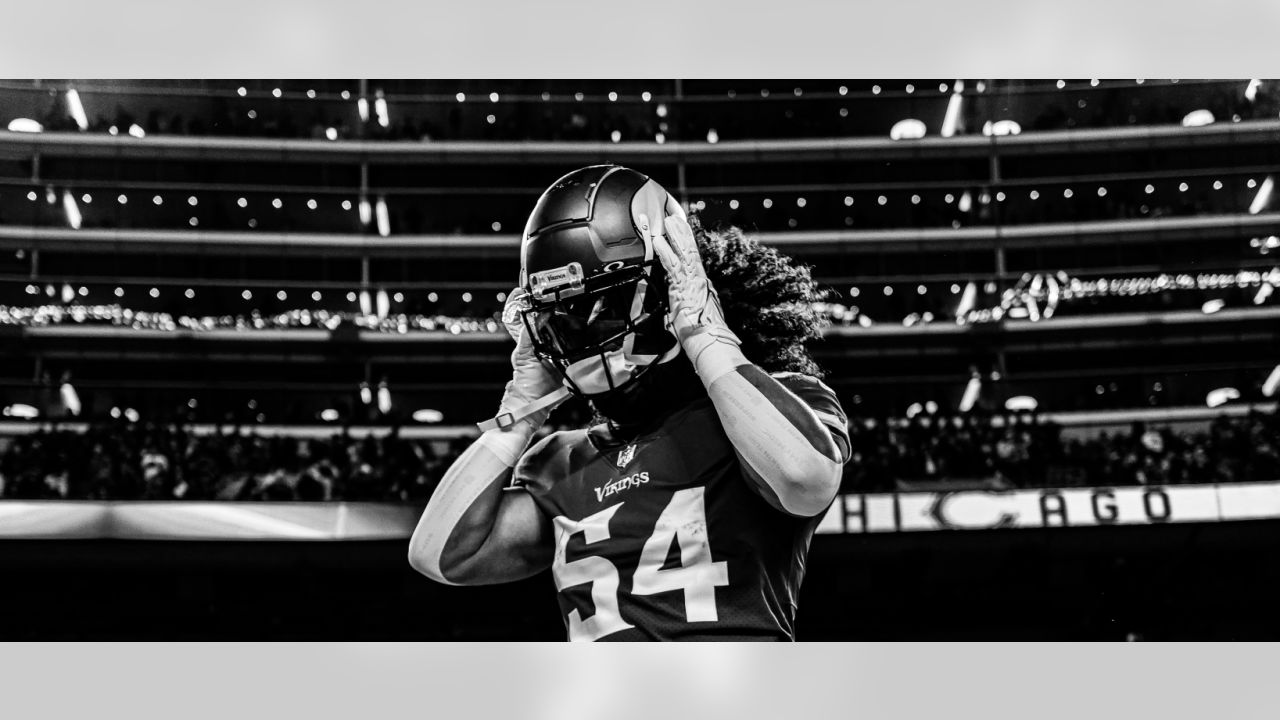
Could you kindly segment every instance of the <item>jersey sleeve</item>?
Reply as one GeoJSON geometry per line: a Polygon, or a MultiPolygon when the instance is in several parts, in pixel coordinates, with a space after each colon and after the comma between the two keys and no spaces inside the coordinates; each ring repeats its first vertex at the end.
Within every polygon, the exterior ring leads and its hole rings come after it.
{"type": "Polygon", "coordinates": [[[851,455],[851,446],[848,427],[848,419],[833,390],[819,379],[811,376],[797,373],[776,373],[771,376],[809,407],[823,424],[831,433],[839,451],[841,464],[848,462],[851,455]]]}

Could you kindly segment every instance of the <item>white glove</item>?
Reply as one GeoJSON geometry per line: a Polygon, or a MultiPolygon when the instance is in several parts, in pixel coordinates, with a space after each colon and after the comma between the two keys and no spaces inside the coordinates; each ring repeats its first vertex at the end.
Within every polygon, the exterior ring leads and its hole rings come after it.
{"type": "Polygon", "coordinates": [[[479,424],[481,431],[497,428],[504,428],[527,418],[534,429],[540,427],[546,420],[552,409],[569,397],[570,393],[536,355],[520,314],[525,304],[526,290],[518,287],[511,292],[504,307],[502,319],[507,332],[516,340],[516,346],[511,355],[513,376],[506,386],[497,417],[479,424]]]}
{"type": "Polygon", "coordinates": [[[725,322],[719,299],[705,271],[692,229],[684,218],[676,215],[668,215],[663,222],[667,233],[665,238],[661,228],[654,227],[650,229],[654,250],[666,272],[668,279],[669,322],[687,355],[698,369],[698,358],[710,347],[721,344],[734,351],[735,356],[741,356],[737,350],[741,342],[725,322]]]}

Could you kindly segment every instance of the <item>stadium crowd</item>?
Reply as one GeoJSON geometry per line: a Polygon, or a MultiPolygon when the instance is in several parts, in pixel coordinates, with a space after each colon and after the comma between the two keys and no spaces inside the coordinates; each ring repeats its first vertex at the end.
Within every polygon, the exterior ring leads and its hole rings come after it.
{"type": "MultiPolygon", "coordinates": [[[[329,500],[424,502],[469,440],[408,440],[393,432],[383,437],[356,438],[342,432],[320,439],[258,436],[230,426],[223,433],[195,434],[175,425],[118,422],[92,425],[85,433],[53,428],[0,439],[0,499],[329,500]]],[[[1275,415],[1254,413],[1238,418],[1218,417],[1202,431],[1178,431],[1135,424],[1127,431],[1077,436],[1031,415],[949,418],[922,415],[909,420],[854,419],[850,428],[854,454],[844,473],[843,492],[891,491],[931,483],[1019,487],[1107,486],[1275,480],[1280,469],[1280,423],[1275,415]]]]}

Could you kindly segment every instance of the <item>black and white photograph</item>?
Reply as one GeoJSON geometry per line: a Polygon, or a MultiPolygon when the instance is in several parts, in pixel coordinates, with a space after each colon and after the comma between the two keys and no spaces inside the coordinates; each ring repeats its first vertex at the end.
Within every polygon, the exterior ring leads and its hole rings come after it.
{"type": "Polygon", "coordinates": [[[0,556],[5,640],[883,640],[1274,640],[1280,518],[1280,296],[1280,197],[1280,81],[1263,78],[659,79],[10,79],[0,83],[0,556]]]}

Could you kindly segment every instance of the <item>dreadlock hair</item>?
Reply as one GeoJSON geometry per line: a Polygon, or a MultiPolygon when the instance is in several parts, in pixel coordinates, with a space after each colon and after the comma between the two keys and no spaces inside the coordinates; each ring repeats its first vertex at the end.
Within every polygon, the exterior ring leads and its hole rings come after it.
{"type": "Polygon", "coordinates": [[[831,290],[820,288],[812,278],[809,267],[795,262],[789,257],[746,236],[739,227],[728,225],[713,229],[705,228],[695,213],[689,219],[706,272],[719,297],[726,322],[742,341],[741,349],[746,358],[768,372],[794,372],[820,377],[824,374],[809,353],[805,343],[821,338],[826,321],[813,306],[828,299],[831,290]]]}

